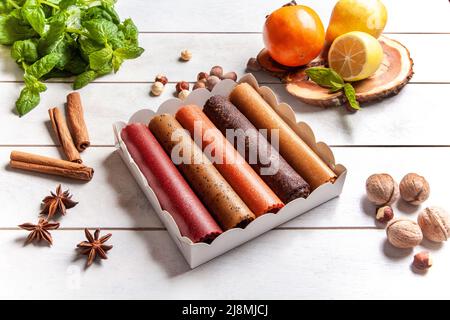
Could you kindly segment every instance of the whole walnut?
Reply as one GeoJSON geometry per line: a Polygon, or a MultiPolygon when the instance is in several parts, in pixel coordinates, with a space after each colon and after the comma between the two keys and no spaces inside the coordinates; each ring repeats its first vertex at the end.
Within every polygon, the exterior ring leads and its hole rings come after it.
{"type": "Polygon", "coordinates": [[[369,177],[366,182],[366,191],[368,199],[374,204],[378,206],[383,206],[388,205],[392,203],[397,199],[399,194],[398,185],[392,177],[388,174],[383,173],[381,174],[374,174],[369,177]]]}
{"type": "Polygon", "coordinates": [[[398,248],[412,248],[418,245],[422,242],[423,236],[421,229],[418,224],[414,221],[406,219],[395,219],[388,223],[386,231],[388,240],[392,245],[398,248]]]}
{"type": "Polygon", "coordinates": [[[436,242],[442,242],[447,240],[449,236],[450,232],[450,215],[442,208],[434,206],[425,208],[419,215],[418,218],[419,227],[420,226],[425,237],[430,240],[436,242]]]}
{"type": "Polygon", "coordinates": [[[402,199],[409,203],[413,205],[419,205],[429,198],[430,192],[430,188],[429,184],[425,178],[415,173],[409,173],[401,180],[399,188],[402,199]]]}

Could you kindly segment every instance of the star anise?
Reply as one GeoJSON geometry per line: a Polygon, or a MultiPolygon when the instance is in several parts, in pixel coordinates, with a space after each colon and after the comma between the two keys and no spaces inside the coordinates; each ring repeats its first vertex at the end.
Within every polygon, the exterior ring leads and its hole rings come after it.
{"type": "Polygon", "coordinates": [[[38,224],[26,223],[18,226],[25,230],[31,231],[26,240],[24,244],[28,244],[34,241],[38,241],[45,240],[48,244],[52,245],[52,236],[48,230],[54,230],[59,228],[60,224],[58,223],[52,223],[40,217],[38,224]]]}
{"type": "Polygon", "coordinates": [[[56,194],[51,191],[51,196],[47,196],[42,200],[44,207],[41,214],[46,215],[48,220],[52,219],[54,215],[59,214],[65,215],[67,209],[72,208],[79,203],[71,200],[72,196],[69,192],[69,189],[63,192],[60,184],[56,189],[56,194]]]}
{"type": "Polygon", "coordinates": [[[80,254],[88,255],[87,264],[86,264],[88,268],[94,261],[98,255],[101,259],[107,259],[107,251],[113,248],[113,246],[103,244],[108,240],[109,240],[112,235],[111,233],[99,238],[100,234],[100,229],[96,229],[93,236],[86,227],[85,234],[88,241],[83,241],[76,246],[80,249],[80,254]]]}

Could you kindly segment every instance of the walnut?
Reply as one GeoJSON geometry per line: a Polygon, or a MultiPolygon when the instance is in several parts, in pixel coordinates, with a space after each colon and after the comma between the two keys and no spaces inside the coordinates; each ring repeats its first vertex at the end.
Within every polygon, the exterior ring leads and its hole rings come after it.
{"type": "Polygon", "coordinates": [[[383,206],[388,205],[394,202],[398,197],[398,185],[392,177],[388,174],[383,173],[381,174],[374,174],[369,177],[366,182],[366,190],[368,199],[373,203],[378,206],[383,206]]]}
{"type": "Polygon", "coordinates": [[[450,233],[450,217],[448,213],[442,208],[433,206],[434,207],[427,207],[419,214],[418,219],[419,226],[420,226],[425,237],[430,240],[436,242],[442,242],[447,240],[450,233]]]}
{"type": "Polygon", "coordinates": [[[388,241],[394,246],[398,248],[412,248],[420,244],[423,238],[422,232],[418,224],[414,221],[406,219],[397,219],[391,221],[387,226],[386,230],[388,241]]]}
{"type": "Polygon", "coordinates": [[[413,205],[418,205],[424,202],[429,196],[430,192],[430,188],[429,184],[425,178],[415,173],[409,173],[401,180],[399,188],[402,199],[409,203],[413,205]]]}

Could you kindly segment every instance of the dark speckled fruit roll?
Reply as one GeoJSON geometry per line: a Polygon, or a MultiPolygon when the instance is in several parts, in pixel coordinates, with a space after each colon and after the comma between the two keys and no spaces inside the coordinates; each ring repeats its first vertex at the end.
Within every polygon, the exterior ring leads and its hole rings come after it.
{"type": "Polygon", "coordinates": [[[190,136],[173,116],[168,114],[162,114],[154,117],[149,124],[149,128],[177,166],[191,186],[219,224],[224,231],[237,227],[244,227],[250,222],[255,219],[255,216],[227,182],[220,174],[208,158],[204,155],[202,151],[195,143],[190,136]]]}
{"type": "Polygon", "coordinates": [[[147,127],[143,124],[130,124],[121,131],[121,136],[129,152],[156,195],[162,208],[170,213],[177,224],[181,234],[189,238],[194,242],[210,242],[223,232],[198,198],[147,127]]]}
{"type": "Polygon", "coordinates": [[[258,173],[264,181],[275,193],[283,202],[287,203],[297,198],[306,198],[310,192],[309,184],[291,167],[271,145],[268,141],[251,123],[226,97],[220,96],[213,96],[205,104],[203,111],[215,125],[230,141],[252,167],[254,171],[258,173]],[[227,129],[231,129],[236,135],[232,136],[229,130],[227,136],[227,129]],[[245,143],[243,149],[238,146],[239,142],[245,143]]]}

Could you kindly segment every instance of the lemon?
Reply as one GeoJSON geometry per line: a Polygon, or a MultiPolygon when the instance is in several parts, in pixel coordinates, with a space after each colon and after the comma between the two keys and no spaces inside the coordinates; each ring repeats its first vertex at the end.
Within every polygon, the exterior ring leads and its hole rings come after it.
{"type": "Polygon", "coordinates": [[[326,33],[326,42],[331,43],[340,35],[353,31],[360,31],[368,33],[377,38],[380,36],[387,22],[387,11],[381,0],[339,0],[333,10],[326,33]]]}
{"type": "Polygon", "coordinates": [[[380,43],[372,36],[363,32],[356,31],[347,33],[336,38],[331,47],[328,54],[328,60],[330,68],[334,70],[346,81],[358,81],[369,77],[377,71],[382,61],[384,53],[380,43]]]}

